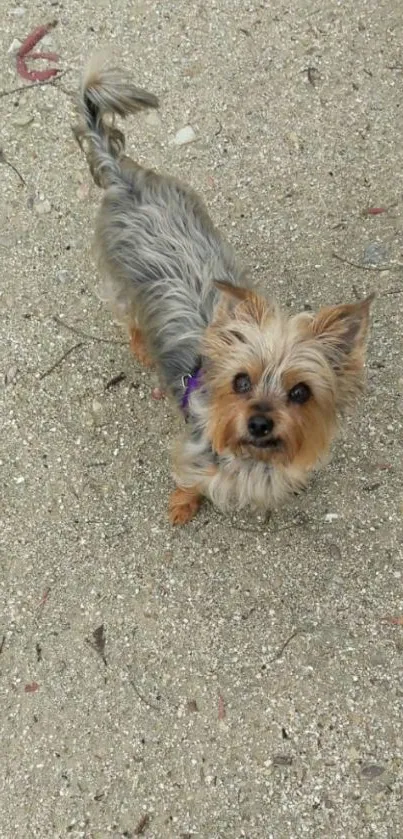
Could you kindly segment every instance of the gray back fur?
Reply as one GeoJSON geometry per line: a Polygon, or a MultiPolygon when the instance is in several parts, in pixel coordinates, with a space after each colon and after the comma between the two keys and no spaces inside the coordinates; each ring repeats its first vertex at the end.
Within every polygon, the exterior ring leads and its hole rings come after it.
{"type": "Polygon", "coordinates": [[[213,284],[216,279],[237,285],[245,284],[245,278],[232,250],[214,227],[202,202],[192,190],[175,179],[144,169],[122,154],[124,142],[121,132],[106,123],[104,117],[108,112],[122,116],[146,106],[156,107],[157,101],[152,95],[133,87],[116,71],[98,72],[91,68],[83,82],[80,101],[82,123],[76,132],[81,143],[87,146],[87,155],[94,177],[106,190],[97,225],[97,247],[101,266],[106,277],[104,295],[120,320],[130,325],[138,322],[165,382],[179,402],[183,393],[182,376],[192,371],[199,355],[202,336],[211,319],[219,293],[213,284]]]}

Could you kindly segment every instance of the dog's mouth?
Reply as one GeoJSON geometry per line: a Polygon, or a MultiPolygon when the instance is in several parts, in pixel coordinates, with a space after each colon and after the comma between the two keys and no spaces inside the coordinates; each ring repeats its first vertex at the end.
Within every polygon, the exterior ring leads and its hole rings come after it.
{"type": "Polygon", "coordinates": [[[247,445],[260,450],[265,449],[279,450],[283,446],[281,438],[277,437],[271,437],[269,438],[263,438],[259,440],[248,439],[245,442],[247,445]]]}

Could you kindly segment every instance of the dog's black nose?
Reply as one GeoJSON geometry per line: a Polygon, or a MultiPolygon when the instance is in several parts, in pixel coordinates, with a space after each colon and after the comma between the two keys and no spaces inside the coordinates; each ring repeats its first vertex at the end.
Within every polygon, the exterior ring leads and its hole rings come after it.
{"type": "Polygon", "coordinates": [[[260,438],[264,437],[270,433],[273,429],[274,423],[272,419],[262,415],[254,415],[249,419],[248,424],[248,430],[253,438],[260,438]]]}

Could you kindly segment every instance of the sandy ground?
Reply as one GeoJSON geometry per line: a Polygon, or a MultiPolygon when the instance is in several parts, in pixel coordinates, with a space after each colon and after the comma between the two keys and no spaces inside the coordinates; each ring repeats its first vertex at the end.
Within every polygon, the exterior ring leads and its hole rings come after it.
{"type": "Polygon", "coordinates": [[[403,517],[402,457],[403,129],[403,8],[400,0],[330,2],[143,0],[42,2],[21,6],[1,0],[1,91],[27,84],[15,72],[15,41],[54,17],[60,22],[45,42],[47,50],[56,49],[66,73],[61,82],[1,97],[2,151],[24,178],[3,164],[1,215],[1,469],[0,688],[1,692],[0,835],[6,839],[33,837],[184,839],[298,839],[305,837],[396,839],[401,836],[403,775],[403,626],[382,620],[403,615],[402,521],[403,517]],[[330,463],[305,493],[269,520],[246,515],[223,517],[206,504],[197,519],[183,530],[172,530],[165,515],[170,487],[169,448],[179,426],[166,402],[151,399],[156,379],[140,369],[99,300],[90,244],[99,196],[71,134],[72,100],[82,65],[92,50],[106,45],[139,82],[161,97],[161,113],[127,122],[128,149],[140,160],[186,178],[203,194],[213,216],[263,286],[290,310],[353,299],[377,289],[368,366],[368,391],[355,417],[345,426],[330,463]],[[180,147],[173,142],[176,132],[191,124],[197,141],[180,147]],[[105,386],[122,372],[120,383],[105,386]]]}

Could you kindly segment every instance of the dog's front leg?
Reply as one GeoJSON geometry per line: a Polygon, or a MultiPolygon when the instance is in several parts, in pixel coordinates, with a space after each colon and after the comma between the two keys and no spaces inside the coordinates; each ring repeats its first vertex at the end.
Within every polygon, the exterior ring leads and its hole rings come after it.
{"type": "Polygon", "coordinates": [[[211,449],[208,443],[196,434],[192,433],[178,442],[174,456],[173,471],[177,488],[170,494],[169,517],[172,525],[183,525],[192,519],[198,511],[204,497],[209,495],[209,486],[212,479],[217,474],[217,466],[213,460],[211,449]]]}
{"type": "Polygon", "coordinates": [[[197,487],[186,488],[178,486],[170,495],[169,508],[169,518],[172,525],[183,525],[188,523],[196,514],[202,502],[202,495],[197,487]]]}

